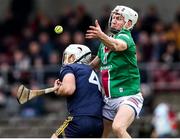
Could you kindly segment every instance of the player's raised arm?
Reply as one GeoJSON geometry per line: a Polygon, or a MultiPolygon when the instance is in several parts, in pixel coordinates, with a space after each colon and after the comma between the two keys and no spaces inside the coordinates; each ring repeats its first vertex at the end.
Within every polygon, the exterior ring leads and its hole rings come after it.
{"type": "MultiPolygon", "coordinates": [[[[97,20],[95,22],[95,26],[91,26],[90,25],[89,30],[88,29],[85,37],[88,39],[98,38],[103,44],[111,50],[116,51],[123,51],[127,49],[127,45],[125,41],[117,39],[115,39],[107,35],[102,31],[100,26],[97,20]]],[[[120,18],[118,17],[113,17],[116,18],[120,18]]],[[[118,16],[120,16],[119,14],[118,16]]]]}

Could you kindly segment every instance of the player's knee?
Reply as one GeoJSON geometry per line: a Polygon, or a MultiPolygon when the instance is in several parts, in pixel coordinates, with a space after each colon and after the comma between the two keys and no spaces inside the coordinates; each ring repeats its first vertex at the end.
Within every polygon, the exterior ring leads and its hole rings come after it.
{"type": "Polygon", "coordinates": [[[124,134],[126,131],[126,127],[123,126],[118,123],[113,123],[112,126],[113,132],[118,135],[124,135],[124,134]]]}

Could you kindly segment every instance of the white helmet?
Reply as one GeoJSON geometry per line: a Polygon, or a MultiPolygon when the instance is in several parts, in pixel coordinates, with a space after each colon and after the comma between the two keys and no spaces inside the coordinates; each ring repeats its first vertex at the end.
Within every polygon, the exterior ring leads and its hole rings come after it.
{"type": "Polygon", "coordinates": [[[87,46],[79,44],[71,44],[64,50],[62,62],[64,65],[68,64],[77,63],[88,64],[91,60],[91,51],[87,46]],[[69,57],[70,59],[73,55],[73,61],[69,62],[69,57]]]}
{"type": "MultiPolygon", "coordinates": [[[[132,9],[128,7],[124,6],[120,6],[118,5],[112,10],[111,15],[109,21],[109,26],[111,30],[111,27],[112,15],[115,13],[119,14],[123,16],[126,23],[130,20],[131,22],[132,20],[132,24],[128,29],[134,28],[133,27],[136,23],[138,19],[138,13],[132,9]]],[[[117,32],[121,31],[119,30],[115,31],[117,32]]]]}

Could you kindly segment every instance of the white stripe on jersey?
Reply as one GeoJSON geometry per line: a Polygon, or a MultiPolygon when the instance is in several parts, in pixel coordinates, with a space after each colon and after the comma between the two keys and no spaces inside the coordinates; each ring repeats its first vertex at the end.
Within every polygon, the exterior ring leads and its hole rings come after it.
{"type": "Polygon", "coordinates": [[[126,34],[119,34],[118,37],[123,36],[129,39],[131,38],[126,34]]]}

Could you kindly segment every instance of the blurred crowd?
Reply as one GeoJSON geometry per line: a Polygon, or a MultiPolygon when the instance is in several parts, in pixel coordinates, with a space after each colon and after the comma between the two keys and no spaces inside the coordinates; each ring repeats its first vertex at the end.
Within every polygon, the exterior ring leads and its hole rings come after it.
{"type": "MultiPolygon", "coordinates": [[[[9,8],[4,16],[4,20],[0,22],[0,107],[7,109],[8,114],[14,114],[18,111],[14,108],[19,106],[13,98],[16,94],[17,87],[20,82],[26,85],[30,88],[40,88],[52,85],[53,81],[57,77],[58,71],[61,65],[61,58],[64,50],[69,44],[74,43],[85,44],[91,49],[94,56],[96,55],[99,43],[97,40],[85,40],[84,35],[89,26],[93,24],[95,20],[91,13],[87,11],[85,6],[81,4],[75,7],[69,5],[65,8],[64,12],[60,14],[56,20],[52,19],[42,12],[37,10],[34,12],[32,0],[13,0],[9,8]],[[64,32],[61,34],[55,34],[54,27],[58,24],[63,26],[64,32]],[[13,105],[14,109],[8,109],[13,105]]],[[[132,34],[137,46],[137,56],[140,68],[142,87],[144,91],[145,102],[144,106],[145,110],[143,112],[152,112],[152,99],[153,99],[151,87],[147,86],[148,82],[153,82],[156,90],[160,91],[165,88],[166,89],[168,82],[168,87],[173,87],[174,90],[179,89],[180,79],[180,65],[176,63],[180,62],[180,9],[177,9],[176,13],[172,22],[166,23],[162,21],[159,15],[158,10],[155,6],[152,5],[145,11],[138,10],[140,16],[138,21],[132,32],[132,34]]],[[[21,109],[22,116],[27,116],[40,115],[44,112],[43,108],[35,107],[44,100],[33,100],[32,104],[24,105],[25,109],[21,109]]],[[[107,5],[102,7],[103,8],[96,11],[102,13],[98,20],[103,31],[107,33],[109,16],[111,11],[111,7],[107,5]]]]}

